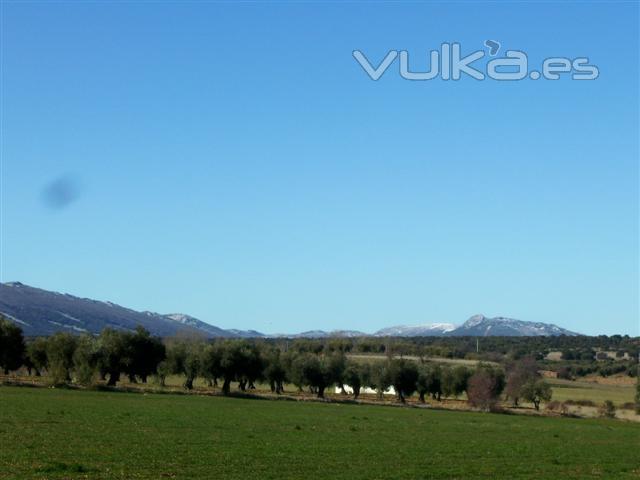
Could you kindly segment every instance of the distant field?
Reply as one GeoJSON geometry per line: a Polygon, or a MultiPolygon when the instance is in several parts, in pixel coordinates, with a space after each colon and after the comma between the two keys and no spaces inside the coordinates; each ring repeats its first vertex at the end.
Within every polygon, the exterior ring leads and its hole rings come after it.
{"type": "MultiPolygon", "coordinates": [[[[477,360],[461,359],[456,359],[441,357],[424,357],[424,360],[455,365],[465,365],[470,367],[474,367],[481,362],[477,360]]],[[[382,361],[386,361],[388,357],[383,354],[349,354],[348,357],[360,362],[382,361]]],[[[416,356],[406,355],[401,358],[415,361],[419,361],[420,357],[416,356]]],[[[485,361],[482,363],[488,363],[492,364],[495,362],[485,361]]]]}
{"type": "Polygon", "coordinates": [[[568,400],[590,400],[598,404],[602,404],[606,400],[610,400],[618,405],[634,401],[635,385],[604,385],[586,381],[575,381],[556,379],[545,379],[552,385],[553,391],[553,400],[563,401],[568,400]]]}
{"type": "Polygon", "coordinates": [[[84,478],[157,479],[165,478],[284,479],[324,478],[367,479],[530,479],[640,478],[640,430],[637,424],[616,421],[534,417],[401,408],[158,394],[138,394],[17,387],[0,387],[0,479],[84,478]]]}

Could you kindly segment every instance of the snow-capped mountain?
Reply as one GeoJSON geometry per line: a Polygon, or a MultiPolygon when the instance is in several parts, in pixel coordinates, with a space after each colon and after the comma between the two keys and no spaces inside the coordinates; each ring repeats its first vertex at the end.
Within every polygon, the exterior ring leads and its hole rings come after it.
{"type": "Polygon", "coordinates": [[[351,330],[335,330],[331,331],[317,330],[311,330],[295,334],[279,334],[269,335],[270,338],[281,338],[279,337],[288,338],[352,338],[369,336],[371,335],[364,332],[351,330]]]}
{"type": "Polygon", "coordinates": [[[214,326],[189,315],[178,313],[171,314],[163,315],[164,318],[192,327],[205,332],[210,336],[215,337],[222,337],[229,336],[229,332],[221,328],[214,326]]]}
{"type": "Polygon", "coordinates": [[[471,317],[462,325],[449,333],[449,335],[462,336],[556,336],[563,335],[574,336],[579,334],[565,329],[553,324],[549,324],[540,322],[530,322],[504,317],[488,318],[481,314],[478,314],[471,317]]]}
{"type": "Polygon", "coordinates": [[[448,323],[433,323],[429,324],[417,325],[413,326],[403,325],[384,328],[374,333],[373,336],[395,336],[402,337],[425,336],[442,336],[455,330],[455,325],[448,323]]]}
{"type": "Polygon", "coordinates": [[[179,334],[197,335],[207,337],[234,337],[263,336],[259,332],[251,333],[237,330],[228,331],[183,314],[173,314],[167,315],[151,312],[140,312],[106,301],[101,301],[35,288],[19,282],[0,283],[0,313],[19,325],[26,336],[49,335],[60,331],[74,333],[88,333],[97,334],[106,328],[121,330],[133,330],[138,326],[142,326],[157,336],[168,336],[179,334]]]}
{"type": "MultiPolygon", "coordinates": [[[[188,315],[179,313],[163,314],[146,311],[141,312],[106,301],[101,301],[35,288],[18,282],[0,283],[0,313],[20,326],[26,336],[49,335],[60,331],[98,334],[105,328],[132,330],[141,325],[155,335],[168,336],[182,333],[207,337],[254,338],[268,336],[254,330],[223,329],[188,315]]],[[[474,315],[459,327],[449,323],[435,323],[411,326],[395,326],[381,329],[372,334],[351,330],[312,330],[294,334],[267,335],[271,338],[283,337],[290,338],[320,338],[339,337],[346,338],[372,336],[416,337],[421,336],[553,336],[578,334],[552,324],[524,321],[503,317],[488,318],[483,315],[474,315]]]]}

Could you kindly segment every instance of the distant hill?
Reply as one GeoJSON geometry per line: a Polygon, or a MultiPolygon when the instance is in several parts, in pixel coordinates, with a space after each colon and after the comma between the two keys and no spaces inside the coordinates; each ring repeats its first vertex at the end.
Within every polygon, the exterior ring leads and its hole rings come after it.
{"type": "Polygon", "coordinates": [[[488,318],[483,315],[479,314],[471,317],[462,325],[449,333],[449,335],[462,336],[557,336],[561,335],[574,336],[579,334],[560,327],[556,325],[538,322],[530,322],[503,317],[488,318]]]}
{"type": "Polygon", "coordinates": [[[47,335],[60,331],[81,333],[85,332],[97,334],[107,327],[122,330],[132,330],[141,325],[155,335],[162,336],[171,336],[179,333],[209,337],[238,337],[263,336],[258,332],[246,332],[238,330],[224,330],[187,315],[179,314],[170,314],[166,315],[152,312],[139,312],[110,302],[100,301],[45,290],[28,286],[19,282],[0,283],[0,311],[19,325],[26,336],[47,335]]]}
{"type": "Polygon", "coordinates": [[[428,324],[412,326],[404,325],[384,328],[374,333],[374,336],[395,336],[402,337],[425,336],[443,336],[456,330],[455,325],[448,323],[434,323],[432,324],[428,324]]]}
{"type": "Polygon", "coordinates": [[[163,314],[148,311],[140,312],[109,302],[83,298],[36,288],[18,282],[0,283],[0,312],[18,324],[26,336],[49,335],[59,331],[99,333],[106,327],[122,330],[132,330],[141,325],[155,335],[168,336],[178,334],[195,335],[207,337],[249,338],[262,337],[312,338],[377,336],[382,337],[451,336],[542,336],[579,335],[555,325],[537,322],[530,322],[503,317],[488,318],[482,315],[475,315],[458,327],[449,323],[439,323],[410,326],[403,325],[384,328],[372,334],[350,330],[336,330],[332,331],[312,330],[294,334],[265,335],[254,330],[223,329],[188,315],[179,313],[163,314]]]}

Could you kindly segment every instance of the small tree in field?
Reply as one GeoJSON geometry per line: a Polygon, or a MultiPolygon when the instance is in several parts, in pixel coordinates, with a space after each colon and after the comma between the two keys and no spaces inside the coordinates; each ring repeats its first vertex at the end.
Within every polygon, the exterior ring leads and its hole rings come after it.
{"type": "Polygon", "coordinates": [[[83,385],[90,385],[93,381],[94,375],[96,371],[99,356],[97,343],[94,337],[87,335],[83,335],[78,340],[76,348],[73,357],[73,367],[75,379],[77,382],[83,385]]]}
{"type": "Polygon", "coordinates": [[[530,380],[521,387],[520,393],[523,399],[533,403],[536,410],[539,410],[539,408],[541,401],[550,401],[552,397],[552,390],[549,384],[543,380],[537,379],[539,380],[530,380]]]}
{"type": "Polygon", "coordinates": [[[344,382],[352,388],[354,399],[358,399],[361,390],[363,385],[366,384],[365,374],[365,370],[368,365],[361,365],[351,360],[347,362],[346,367],[343,374],[343,378],[344,382]]]}
{"type": "Polygon", "coordinates": [[[301,357],[299,361],[302,361],[302,373],[305,384],[312,388],[316,393],[318,398],[324,398],[324,391],[332,384],[337,383],[337,379],[333,375],[334,373],[331,367],[329,359],[312,354],[308,354],[301,357]]]}
{"type": "Polygon", "coordinates": [[[526,357],[515,361],[507,366],[505,393],[507,398],[511,399],[514,405],[517,406],[519,399],[524,397],[524,387],[530,383],[535,381],[539,376],[535,359],[530,357],[526,357]]]}
{"type": "Polygon", "coordinates": [[[71,381],[70,373],[73,366],[73,358],[77,344],[77,338],[68,333],[56,333],[47,340],[48,372],[54,384],[59,384],[71,381]]]}
{"type": "Polygon", "coordinates": [[[274,349],[266,353],[266,361],[264,373],[264,376],[269,383],[270,387],[272,393],[280,394],[284,393],[284,383],[286,379],[286,368],[282,359],[281,356],[280,350],[274,349]]]}
{"type": "Polygon", "coordinates": [[[600,408],[599,411],[601,417],[606,418],[615,418],[616,410],[614,403],[610,400],[606,400],[600,408]]]}
{"type": "Polygon", "coordinates": [[[475,372],[469,379],[467,393],[470,403],[474,406],[488,411],[494,409],[504,388],[504,373],[496,368],[486,365],[480,365],[475,372]]]}
{"type": "Polygon", "coordinates": [[[417,390],[420,402],[425,403],[425,394],[431,394],[433,398],[439,400],[442,392],[443,369],[440,365],[433,363],[425,363],[420,366],[417,382],[417,390]]]}
{"type": "Polygon", "coordinates": [[[392,385],[388,364],[384,362],[375,362],[370,367],[370,373],[368,386],[376,390],[377,395],[379,399],[382,399],[385,391],[392,385]]]}
{"type": "Polygon", "coordinates": [[[107,386],[114,386],[120,381],[120,377],[130,363],[130,352],[128,339],[130,335],[126,332],[118,331],[109,328],[105,328],[101,333],[97,340],[98,344],[98,368],[101,373],[101,377],[109,376],[107,386]]]}
{"type": "Polygon", "coordinates": [[[389,362],[389,378],[395,390],[399,400],[403,403],[406,401],[406,397],[411,396],[416,390],[417,382],[419,374],[417,366],[414,362],[401,359],[394,359],[389,362]]]}
{"type": "Polygon", "coordinates": [[[0,367],[6,375],[12,370],[16,370],[22,365],[25,351],[25,346],[22,331],[17,325],[0,315],[0,367]]]}
{"type": "Polygon", "coordinates": [[[138,376],[143,383],[146,383],[148,376],[156,373],[158,364],[166,358],[166,348],[160,339],[152,336],[147,330],[138,325],[134,333],[126,335],[127,349],[129,353],[129,360],[125,367],[131,381],[135,382],[138,376]]]}
{"type": "Polygon", "coordinates": [[[636,374],[636,384],[635,405],[635,412],[640,415],[640,355],[639,353],[638,360],[638,364],[636,374]]]}

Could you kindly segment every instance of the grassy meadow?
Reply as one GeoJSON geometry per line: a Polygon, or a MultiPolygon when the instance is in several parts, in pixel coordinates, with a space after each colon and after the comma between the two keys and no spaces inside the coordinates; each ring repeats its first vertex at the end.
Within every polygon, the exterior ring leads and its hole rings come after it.
{"type": "Polygon", "coordinates": [[[557,379],[545,379],[551,384],[553,391],[553,400],[562,401],[572,400],[576,401],[585,400],[589,400],[599,405],[607,400],[611,400],[615,405],[620,406],[627,403],[633,403],[635,394],[635,385],[631,384],[627,385],[605,384],[578,380],[576,381],[557,379]]]}
{"type": "Polygon", "coordinates": [[[640,478],[640,426],[621,421],[537,417],[326,403],[258,400],[190,395],[126,393],[19,387],[0,387],[0,479],[91,478],[153,479],[168,478],[283,479],[296,478],[395,479],[445,478],[474,479],[640,478]]]}

